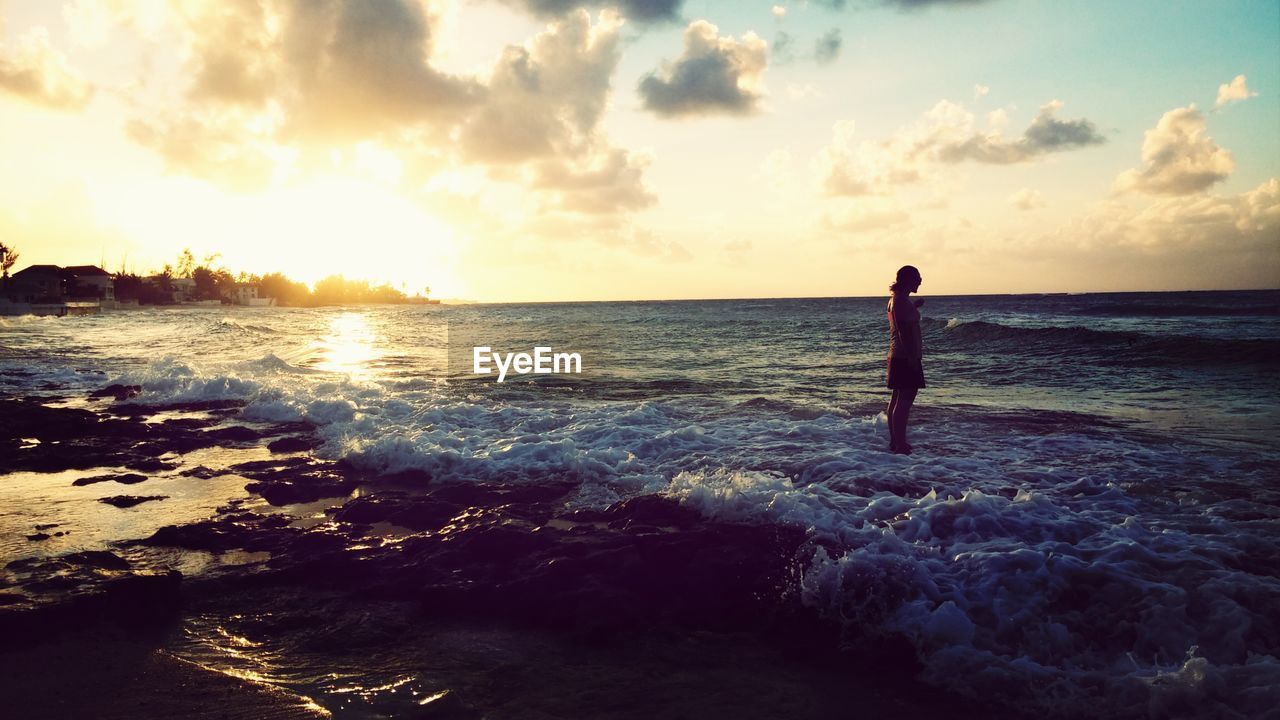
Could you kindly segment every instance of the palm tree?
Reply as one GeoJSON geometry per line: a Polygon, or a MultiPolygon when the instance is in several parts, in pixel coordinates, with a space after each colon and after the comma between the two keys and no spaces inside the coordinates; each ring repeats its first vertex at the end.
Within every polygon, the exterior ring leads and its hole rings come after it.
{"type": "Polygon", "coordinates": [[[16,249],[11,248],[3,243],[0,243],[0,268],[3,272],[3,278],[7,280],[10,270],[20,256],[16,249]]]}
{"type": "Polygon", "coordinates": [[[9,277],[9,272],[11,268],[16,262],[19,256],[16,250],[0,242],[0,270],[2,270],[2,276],[0,276],[0,289],[7,290],[7,285],[9,277]]]}

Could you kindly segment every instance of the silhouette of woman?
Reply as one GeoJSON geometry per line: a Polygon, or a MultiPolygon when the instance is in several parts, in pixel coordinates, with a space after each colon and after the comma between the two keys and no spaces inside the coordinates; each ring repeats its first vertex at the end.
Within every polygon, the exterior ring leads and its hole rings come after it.
{"type": "Polygon", "coordinates": [[[895,282],[890,286],[891,296],[887,308],[890,330],[890,346],[888,356],[887,385],[893,392],[886,412],[890,431],[890,452],[911,455],[912,447],[907,441],[907,422],[919,388],[926,387],[922,367],[922,350],[919,307],[924,304],[924,299],[909,300],[910,293],[917,291],[922,281],[921,275],[915,267],[908,265],[898,269],[895,282]]]}

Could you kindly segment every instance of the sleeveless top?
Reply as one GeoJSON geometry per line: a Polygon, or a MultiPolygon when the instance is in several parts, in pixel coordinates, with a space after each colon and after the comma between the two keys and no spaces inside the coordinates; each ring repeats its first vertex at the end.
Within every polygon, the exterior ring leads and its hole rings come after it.
{"type": "Polygon", "coordinates": [[[903,340],[902,332],[913,332],[916,351],[915,357],[919,359],[922,355],[922,348],[919,321],[921,316],[919,311],[905,294],[900,305],[895,302],[897,296],[891,296],[887,306],[887,311],[890,328],[890,339],[889,358],[904,358],[908,357],[905,351],[906,346],[903,340]],[[907,322],[912,324],[903,327],[907,322]]]}

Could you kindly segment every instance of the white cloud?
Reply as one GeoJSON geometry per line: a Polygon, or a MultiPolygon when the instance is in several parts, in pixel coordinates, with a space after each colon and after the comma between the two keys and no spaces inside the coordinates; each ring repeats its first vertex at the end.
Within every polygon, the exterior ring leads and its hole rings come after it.
{"type": "Polygon", "coordinates": [[[1073,268],[1099,282],[1132,288],[1156,280],[1159,286],[1202,289],[1223,288],[1272,287],[1280,273],[1280,181],[1273,177],[1252,190],[1233,196],[1196,195],[1161,198],[1146,206],[1136,207],[1114,200],[1020,250],[1021,254],[1033,259],[1073,268]]]}
{"type": "Polygon", "coordinates": [[[851,233],[857,233],[908,224],[910,217],[905,211],[898,208],[880,207],[859,207],[837,216],[823,216],[823,226],[829,230],[851,233]]]}
{"type": "Polygon", "coordinates": [[[1046,205],[1042,195],[1039,191],[1026,188],[1023,188],[1012,194],[1008,199],[1011,205],[1021,210],[1031,210],[1041,208],[1046,205]]]}
{"type": "Polygon", "coordinates": [[[1192,104],[1184,108],[1176,108],[1165,113],[1153,129],[1146,131],[1142,148],[1142,158],[1146,167],[1126,171],[1117,178],[1116,186],[1119,191],[1137,190],[1144,193],[1160,195],[1185,195],[1201,192],[1228,177],[1234,169],[1234,160],[1230,152],[1218,146],[1206,133],[1205,117],[1192,104]]]}
{"type": "Polygon", "coordinates": [[[1215,108],[1221,108],[1230,103],[1244,100],[1252,97],[1256,97],[1258,93],[1250,91],[1246,83],[1246,79],[1244,75],[1238,75],[1228,84],[1219,85],[1215,108]]]}
{"type": "Polygon", "coordinates": [[[716,114],[745,115],[756,112],[764,95],[762,77],[768,62],[766,42],[750,31],[739,39],[720,36],[716,26],[702,19],[691,23],[684,32],[684,51],[675,61],[664,63],[660,69],[643,78],[638,87],[645,108],[662,117],[674,118],[716,114]]]}
{"type": "Polygon", "coordinates": [[[469,157],[488,162],[520,162],[553,154],[575,156],[589,150],[596,142],[599,127],[611,87],[611,79],[620,56],[619,33],[623,21],[616,14],[605,12],[594,25],[586,10],[579,10],[550,25],[526,45],[509,46],[495,64],[487,84],[485,102],[462,128],[461,142],[469,157]]]}
{"type": "Polygon", "coordinates": [[[93,86],[71,68],[65,55],[51,46],[47,29],[37,25],[20,38],[14,49],[0,43],[0,89],[39,105],[59,110],[81,110],[88,104],[93,94],[93,86]]]}
{"type": "MultiPolygon", "coordinates": [[[[885,141],[855,141],[852,121],[843,121],[835,125],[833,142],[821,151],[815,163],[824,189],[829,195],[862,195],[888,192],[889,186],[913,183],[927,177],[932,166],[970,161],[987,164],[1009,164],[1029,162],[1047,154],[1082,148],[1105,142],[1093,123],[1085,119],[1061,120],[1055,116],[1063,104],[1056,101],[1045,104],[1020,137],[1009,139],[1004,137],[999,126],[993,125],[984,131],[976,128],[974,115],[961,105],[945,100],[939,102],[914,125],[901,130],[885,141]]],[[[989,116],[992,122],[1005,120],[1003,114],[989,116]]]]}
{"type": "Polygon", "coordinates": [[[772,5],[771,11],[774,17],[780,20],[786,17],[787,13],[787,9],[785,6],[777,5],[772,5]]]}
{"type": "Polygon", "coordinates": [[[533,187],[540,190],[550,191],[554,209],[590,214],[605,214],[643,209],[653,204],[657,199],[643,183],[643,173],[649,162],[649,158],[629,153],[621,149],[611,149],[575,162],[558,159],[540,164],[536,169],[533,187]]]}

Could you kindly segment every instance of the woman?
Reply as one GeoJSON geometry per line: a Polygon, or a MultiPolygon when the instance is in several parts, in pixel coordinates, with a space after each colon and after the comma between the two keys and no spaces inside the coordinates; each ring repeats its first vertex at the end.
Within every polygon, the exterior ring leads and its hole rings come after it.
{"type": "Polygon", "coordinates": [[[907,421],[918,390],[925,387],[922,365],[922,351],[919,307],[925,303],[922,299],[911,301],[908,294],[917,291],[922,281],[919,271],[908,264],[897,271],[896,280],[890,287],[892,295],[887,306],[891,337],[888,358],[888,371],[887,386],[893,390],[887,412],[890,435],[890,452],[911,455],[912,447],[907,441],[907,421]]]}

